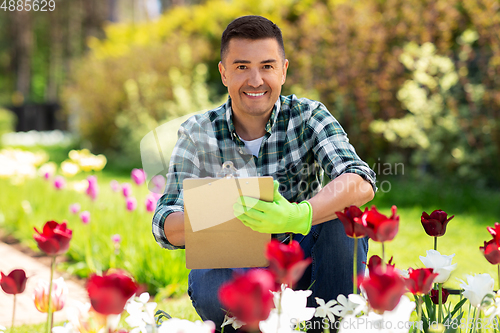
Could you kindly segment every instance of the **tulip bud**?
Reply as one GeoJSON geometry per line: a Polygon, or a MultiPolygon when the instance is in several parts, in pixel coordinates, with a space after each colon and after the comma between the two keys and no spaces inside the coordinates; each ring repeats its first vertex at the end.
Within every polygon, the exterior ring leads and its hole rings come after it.
{"type": "MultiPolygon", "coordinates": [[[[68,289],[64,279],[61,277],[52,281],[52,291],[51,295],[52,301],[52,312],[60,311],[64,307],[68,293],[68,289]]],[[[35,306],[37,310],[43,313],[48,313],[49,293],[49,282],[44,280],[39,280],[35,288],[33,296],[35,306]]]]}
{"type": "Polygon", "coordinates": [[[80,214],[80,218],[83,224],[88,224],[90,221],[90,212],[88,211],[84,211],[80,214]]]}
{"type": "Polygon", "coordinates": [[[69,243],[72,237],[72,230],[67,228],[66,222],[63,222],[60,224],[54,221],[47,221],[43,228],[43,232],[38,231],[35,227],[34,229],[37,233],[33,235],[34,238],[40,250],[41,250],[47,254],[53,256],[65,253],[69,248],[69,243]]]}
{"type": "Polygon", "coordinates": [[[20,294],[25,290],[26,284],[27,279],[25,271],[21,269],[16,269],[12,271],[7,275],[1,272],[0,286],[5,293],[10,294],[20,294]]]}
{"type": "Polygon", "coordinates": [[[75,203],[70,205],[70,212],[73,214],[75,214],[79,212],[81,208],[80,204],[79,203],[75,203]]]}
{"type": "Polygon", "coordinates": [[[370,210],[364,212],[362,216],[362,222],[365,227],[367,231],[368,236],[374,241],[379,242],[384,242],[393,240],[396,235],[398,231],[399,225],[399,216],[396,215],[397,206],[392,206],[392,215],[388,217],[378,212],[374,205],[370,210]]]}
{"type": "Polygon", "coordinates": [[[454,217],[454,215],[448,218],[447,217],[447,213],[441,210],[435,210],[429,215],[424,211],[421,216],[421,222],[426,232],[430,236],[437,237],[445,235],[447,223],[454,217]]]}
{"type": "MultiPolygon", "coordinates": [[[[352,205],[352,206],[344,208],[344,212],[336,212],[336,214],[343,225],[346,233],[348,237],[355,238],[361,238],[367,236],[367,230],[363,225],[361,217],[362,217],[363,213],[357,206],[352,205]]],[[[365,208],[365,212],[368,210],[365,208]]]]}
{"type": "Polygon", "coordinates": [[[63,189],[65,187],[66,183],[64,177],[60,176],[57,176],[54,181],[54,187],[58,190],[63,189]]]}
{"type": "Polygon", "coordinates": [[[126,202],[126,207],[128,211],[134,211],[137,207],[137,202],[135,198],[133,197],[127,197],[126,202]]]}
{"type": "Polygon", "coordinates": [[[131,191],[132,193],[131,185],[128,183],[123,183],[122,186],[122,192],[123,196],[127,198],[128,197],[132,194],[131,191]]]}
{"type": "MultiPolygon", "coordinates": [[[[439,290],[435,289],[431,289],[431,293],[430,297],[433,303],[435,304],[439,304],[439,290]]],[[[450,294],[448,290],[444,288],[442,288],[442,304],[443,304],[447,301],[449,294],[450,294]]]]}
{"type": "Polygon", "coordinates": [[[141,169],[133,169],[131,173],[131,177],[133,180],[137,185],[141,185],[145,182],[146,178],[146,176],[145,172],[141,169]]]}

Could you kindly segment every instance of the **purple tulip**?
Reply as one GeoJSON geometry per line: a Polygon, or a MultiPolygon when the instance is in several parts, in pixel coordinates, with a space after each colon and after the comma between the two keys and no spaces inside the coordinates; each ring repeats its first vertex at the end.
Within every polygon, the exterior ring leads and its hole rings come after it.
{"type": "Polygon", "coordinates": [[[110,186],[113,192],[115,192],[119,191],[120,187],[120,185],[118,181],[117,180],[113,180],[110,182],[110,186]]]}
{"type": "Polygon", "coordinates": [[[78,203],[74,203],[70,205],[70,212],[73,214],[75,214],[79,212],[81,208],[80,204],[78,203]]]}
{"type": "Polygon", "coordinates": [[[136,184],[139,185],[143,184],[146,180],[146,175],[143,169],[133,169],[131,173],[131,177],[136,184]]]}
{"type": "Polygon", "coordinates": [[[132,189],[130,184],[128,183],[123,183],[122,186],[122,192],[124,196],[124,197],[128,198],[132,193],[132,189]]]}
{"type": "Polygon", "coordinates": [[[58,190],[62,189],[64,188],[66,184],[65,179],[63,176],[57,176],[54,181],[54,187],[58,190]]]}
{"type": "Polygon", "coordinates": [[[88,211],[83,211],[80,215],[80,216],[82,223],[87,224],[90,222],[90,212],[88,211]]]}
{"type": "Polygon", "coordinates": [[[99,190],[96,176],[89,176],[87,179],[88,183],[88,187],[86,191],[86,194],[93,200],[95,200],[98,194],[99,190]]]}
{"type": "Polygon", "coordinates": [[[132,211],[134,211],[137,207],[137,201],[134,197],[130,196],[131,197],[127,197],[126,202],[126,206],[127,210],[132,211]]]}

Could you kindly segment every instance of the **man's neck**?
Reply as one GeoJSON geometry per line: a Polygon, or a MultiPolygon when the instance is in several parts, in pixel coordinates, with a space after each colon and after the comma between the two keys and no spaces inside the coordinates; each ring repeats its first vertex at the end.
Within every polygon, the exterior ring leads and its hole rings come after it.
{"type": "Polygon", "coordinates": [[[235,129],[236,133],[244,140],[249,141],[257,139],[265,135],[266,132],[265,127],[271,115],[272,109],[266,117],[250,117],[246,116],[242,117],[241,115],[237,116],[233,113],[233,122],[235,129]]]}

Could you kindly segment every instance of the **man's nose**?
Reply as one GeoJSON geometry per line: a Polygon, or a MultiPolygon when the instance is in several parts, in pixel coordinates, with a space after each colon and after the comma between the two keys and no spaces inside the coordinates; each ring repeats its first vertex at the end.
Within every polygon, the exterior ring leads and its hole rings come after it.
{"type": "Polygon", "coordinates": [[[264,82],[263,81],[262,76],[259,70],[256,69],[251,71],[250,72],[248,80],[248,85],[252,87],[258,87],[262,86],[264,82]]]}

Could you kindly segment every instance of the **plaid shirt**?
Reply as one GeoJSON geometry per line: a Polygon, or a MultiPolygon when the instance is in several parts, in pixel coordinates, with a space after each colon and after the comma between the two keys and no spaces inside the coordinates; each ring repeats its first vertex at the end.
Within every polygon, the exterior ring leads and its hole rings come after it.
{"type": "Polygon", "coordinates": [[[359,158],[341,126],[321,102],[291,96],[280,96],[265,127],[266,132],[261,145],[258,157],[252,155],[236,132],[232,119],[231,100],[219,107],[203,114],[192,116],[182,124],[178,132],[178,140],[172,153],[167,178],[167,182],[164,194],[158,201],[152,224],[153,235],[161,247],[169,249],[184,248],[171,245],[164,234],[164,221],[170,213],[184,211],[182,183],[185,178],[216,177],[225,161],[232,161],[239,172],[239,176],[271,176],[280,183],[279,192],[291,202],[300,202],[314,196],[321,188],[325,171],[331,180],[345,173],[355,173],[370,183],[375,191],[375,173],[359,158]]]}

